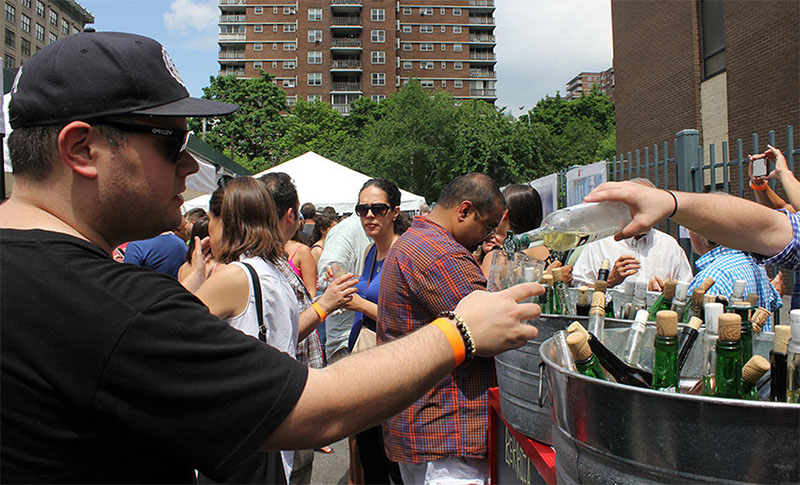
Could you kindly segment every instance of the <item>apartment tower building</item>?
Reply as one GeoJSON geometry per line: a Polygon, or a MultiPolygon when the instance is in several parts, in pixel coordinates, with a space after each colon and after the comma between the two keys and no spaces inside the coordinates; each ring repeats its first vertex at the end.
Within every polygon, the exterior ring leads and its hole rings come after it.
{"type": "Polygon", "coordinates": [[[63,37],[82,31],[86,23],[94,23],[94,17],[74,0],[5,0],[3,67],[7,69],[15,69],[22,65],[29,57],[45,46],[63,37]]]}
{"type": "Polygon", "coordinates": [[[585,93],[589,93],[595,86],[599,86],[603,93],[609,97],[612,103],[614,102],[614,72],[613,67],[601,72],[581,72],[568,82],[566,86],[566,93],[565,98],[569,100],[578,98],[585,93]]]}
{"type": "Polygon", "coordinates": [[[412,78],[418,79],[424,88],[446,90],[459,99],[481,99],[493,103],[496,99],[494,0],[309,0],[264,2],[260,0],[219,0],[220,15],[219,54],[220,75],[255,77],[260,69],[275,76],[276,83],[285,91],[290,106],[299,98],[328,102],[341,113],[349,113],[350,102],[363,96],[379,102],[412,78]]]}

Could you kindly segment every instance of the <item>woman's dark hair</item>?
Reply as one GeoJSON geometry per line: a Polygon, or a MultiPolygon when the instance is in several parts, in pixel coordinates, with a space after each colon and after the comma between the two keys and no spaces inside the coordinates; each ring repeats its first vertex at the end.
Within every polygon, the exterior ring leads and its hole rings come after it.
{"type": "Polygon", "coordinates": [[[221,219],[223,228],[220,254],[215,256],[220,262],[227,263],[235,261],[242,255],[250,257],[261,257],[272,262],[277,262],[284,252],[277,223],[277,214],[274,203],[265,185],[259,181],[250,177],[237,177],[227,182],[224,188],[220,187],[212,194],[209,204],[209,211],[213,216],[221,219]]]}
{"type": "Polygon", "coordinates": [[[207,218],[207,214],[205,210],[201,208],[194,208],[186,212],[185,217],[189,222],[194,223],[198,220],[202,218],[207,218]]]}
{"type": "MultiPolygon", "coordinates": [[[[399,189],[394,183],[389,180],[381,178],[374,178],[367,181],[362,187],[359,192],[359,196],[365,189],[371,186],[379,188],[386,194],[391,210],[400,206],[401,196],[399,189]]],[[[402,211],[395,220],[394,223],[394,233],[398,235],[403,233],[409,226],[407,218],[401,217],[402,211]]]]}
{"type": "Polygon", "coordinates": [[[185,261],[190,262],[195,246],[195,237],[199,237],[201,240],[208,236],[208,226],[209,220],[207,215],[206,215],[196,219],[193,223],[185,261]]]}
{"type": "Polygon", "coordinates": [[[310,239],[309,244],[312,245],[322,239],[322,233],[327,230],[338,220],[330,215],[322,214],[318,214],[315,218],[315,225],[310,239]]]}
{"type": "Polygon", "coordinates": [[[538,192],[534,188],[529,185],[521,184],[513,184],[508,186],[502,191],[508,211],[508,216],[511,230],[516,233],[523,233],[539,227],[542,221],[543,215],[541,198],[538,192]]]}

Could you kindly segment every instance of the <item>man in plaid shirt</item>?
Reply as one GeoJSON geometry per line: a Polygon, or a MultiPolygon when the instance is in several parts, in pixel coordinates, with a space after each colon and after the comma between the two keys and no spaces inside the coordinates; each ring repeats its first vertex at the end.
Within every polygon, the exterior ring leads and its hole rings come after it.
{"type": "MultiPolygon", "coordinates": [[[[443,191],[434,209],[427,217],[419,216],[390,249],[383,265],[378,307],[378,343],[392,341],[425,325],[443,311],[453,310],[460,299],[475,290],[486,290],[486,280],[471,253],[483,240],[493,234],[505,210],[505,200],[492,179],[482,174],[475,173],[457,177],[443,191]]],[[[487,389],[493,385],[494,369],[492,359],[477,358],[455,369],[436,386],[408,408],[386,422],[384,429],[387,457],[398,463],[405,483],[421,483],[433,480],[467,480],[471,483],[484,483],[488,478],[487,448],[488,418],[487,389]]]]}

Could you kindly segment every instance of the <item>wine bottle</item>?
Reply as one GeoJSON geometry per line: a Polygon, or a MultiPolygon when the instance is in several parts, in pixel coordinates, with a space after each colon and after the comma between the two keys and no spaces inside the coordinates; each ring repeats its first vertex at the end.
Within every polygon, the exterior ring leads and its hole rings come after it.
{"type": "Polygon", "coordinates": [[[690,304],[687,312],[685,312],[683,322],[686,323],[694,316],[704,320],[704,315],[703,315],[705,299],[705,293],[714,283],[713,278],[706,278],[702,283],[693,289],[690,304]]]}
{"type": "Polygon", "coordinates": [[[590,242],[616,234],[626,226],[631,220],[630,209],[626,204],[615,202],[602,202],[598,203],[583,203],[557,210],[547,215],[543,220],[539,228],[522,234],[507,236],[504,242],[504,249],[509,253],[514,253],[526,249],[532,245],[543,244],[553,251],[565,251],[590,242]]]}
{"type": "Polygon", "coordinates": [[[636,282],[634,278],[628,277],[625,281],[623,294],[620,300],[617,311],[617,318],[624,319],[626,318],[626,311],[630,312],[629,311],[629,306],[632,301],[636,286],[636,282]]]}
{"type": "Polygon", "coordinates": [[[704,309],[705,323],[705,328],[702,335],[703,347],[703,358],[702,391],[703,395],[710,396],[714,396],[714,389],[716,369],[716,344],[718,336],[718,317],[723,314],[723,308],[721,304],[717,303],[708,303],[704,309]]]}
{"type": "Polygon", "coordinates": [[[718,317],[718,337],[716,345],[716,366],[714,396],[725,398],[741,399],[742,395],[741,381],[743,362],[742,358],[741,327],[741,319],[739,315],[734,313],[724,313],[718,317]]]}
{"type": "Polygon", "coordinates": [[[601,263],[600,270],[599,268],[598,272],[597,281],[603,281],[607,282],[610,272],[610,262],[608,259],[604,259],[601,263]]]}
{"type": "Polygon", "coordinates": [[[672,301],[672,305],[670,309],[678,314],[679,318],[679,321],[683,321],[687,303],[687,295],[689,283],[687,282],[678,281],[676,284],[675,295],[672,301]]]}
{"type": "Polygon", "coordinates": [[[588,316],[590,308],[590,299],[589,288],[586,286],[579,286],[577,292],[578,290],[578,297],[576,305],[576,315],[583,316],[588,316]]]}
{"type": "Polygon", "coordinates": [[[553,278],[552,274],[546,273],[541,278],[541,283],[545,289],[545,293],[539,296],[540,305],[542,313],[553,314],[552,305],[553,293],[553,278]]]}
{"type": "Polygon", "coordinates": [[[747,301],[754,307],[756,307],[758,303],[759,299],[758,295],[755,293],[749,293],[746,297],[746,301],[747,301]]]}
{"type": "Polygon", "coordinates": [[[568,334],[566,340],[573,355],[578,372],[587,376],[602,380],[606,380],[605,375],[601,366],[595,355],[593,354],[588,342],[586,335],[579,331],[568,334]]]}
{"type": "Polygon", "coordinates": [[[665,392],[679,393],[678,355],[679,351],[677,332],[677,314],[670,310],[662,310],[657,313],[657,333],[654,343],[655,352],[654,359],[652,389],[665,392]]]}
{"type": "Polygon", "coordinates": [[[737,303],[729,305],[729,311],[740,316],[742,328],[740,337],[743,353],[742,361],[745,362],[749,361],[753,354],[752,349],[752,325],[750,322],[750,313],[752,308],[749,303],[745,302],[737,303]]]}
{"type": "Polygon", "coordinates": [[[744,300],[745,296],[744,294],[746,282],[745,280],[734,280],[733,288],[728,300],[731,304],[737,302],[744,300]]]}
{"type": "Polygon", "coordinates": [[[644,310],[640,310],[636,315],[629,330],[625,348],[623,352],[622,360],[627,364],[633,367],[638,367],[641,354],[642,343],[646,332],[646,324],[648,317],[648,313],[644,310]]]}
{"type": "Polygon", "coordinates": [[[763,357],[759,355],[754,355],[747,361],[742,370],[742,399],[758,401],[758,395],[757,384],[762,377],[770,368],[769,362],[763,357]]]}
{"type": "Polygon", "coordinates": [[[566,338],[568,334],[565,330],[559,330],[553,333],[553,339],[555,343],[556,351],[561,362],[565,367],[572,371],[576,371],[577,370],[573,356],[566,342],[566,338]]]}
{"type": "Polygon", "coordinates": [[[594,334],[600,341],[604,341],[605,309],[605,294],[596,290],[592,296],[591,307],[589,312],[589,316],[587,324],[589,333],[594,334]]]}
{"type": "Polygon", "coordinates": [[[554,278],[553,287],[561,304],[561,310],[560,314],[564,315],[572,313],[568,291],[563,278],[562,267],[552,268],[553,280],[554,278]]]}
{"type": "Polygon", "coordinates": [[[681,333],[679,345],[679,376],[699,333],[699,329],[703,322],[698,317],[693,317],[683,329],[681,333]]]}
{"type": "Polygon", "coordinates": [[[766,309],[762,307],[758,307],[751,313],[750,317],[750,321],[752,325],[752,331],[754,335],[761,333],[763,328],[770,316],[770,312],[766,309]]]}
{"type": "Polygon", "coordinates": [[[790,316],[791,338],[787,346],[787,373],[788,377],[786,393],[788,402],[793,403],[800,403],[800,309],[796,309],[790,311],[790,316]]]}
{"type": "Polygon", "coordinates": [[[655,321],[658,311],[665,310],[670,310],[672,307],[672,302],[675,295],[676,285],[677,282],[673,280],[666,280],[664,283],[663,291],[654,304],[649,308],[649,321],[655,321]]]}
{"type": "Polygon", "coordinates": [[[788,363],[788,344],[791,334],[791,327],[788,325],[776,325],[774,328],[774,347],[770,354],[770,401],[775,402],[787,402],[787,391],[788,377],[787,373],[788,363]]]}
{"type": "MultiPolygon", "coordinates": [[[[616,315],[614,306],[614,302],[613,298],[608,298],[607,296],[605,306],[606,318],[616,318],[616,315]]],[[[607,295],[606,291],[608,287],[608,282],[603,280],[596,280],[594,287],[594,291],[598,291],[602,292],[607,295]]]]}
{"type": "Polygon", "coordinates": [[[646,303],[648,282],[644,280],[637,280],[635,284],[635,288],[633,297],[630,308],[625,318],[628,319],[633,319],[638,311],[642,309],[646,309],[646,303]]]}

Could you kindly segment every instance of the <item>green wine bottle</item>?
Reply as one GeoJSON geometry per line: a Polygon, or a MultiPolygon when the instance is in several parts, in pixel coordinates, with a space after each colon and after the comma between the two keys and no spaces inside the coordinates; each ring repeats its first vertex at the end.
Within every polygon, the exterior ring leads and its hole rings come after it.
{"type": "Polygon", "coordinates": [[[587,376],[603,380],[607,380],[602,367],[590,348],[586,334],[580,331],[574,331],[567,336],[567,342],[574,357],[576,367],[579,372],[587,376]]]}
{"type": "Polygon", "coordinates": [[[656,321],[656,314],[662,310],[671,310],[672,306],[672,302],[675,295],[677,281],[673,280],[668,280],[664,282],[664,287],[662,293],[653,305],[649,308],[649,321],[656,321]]]}
{"type": "Polygon", "coordinates": [[[742,344],[743,353],[742,360],[744,362],[748,362],[752,356],[752,325],[750,322],[750,316],[752,309],[751,305],[748,302],[740,301],[739,302],[730,304],[728,308],[729,311],[738,315],[741,319],[741,326],[742,326],[740,339],[742,344]]]}
{"type": "Polygon", "coordinates": [[[705,328],[702,333],[703,351],[702,386],[702,394],[706,396],[713,396],[714,392],[716,369],[716,345],[718,338],[718,317],[723,314],[723,308],[722,304],[716,303],[710,303],[705,305],[704,311],[705,323],[705,328]]]}
{"type": "Polygon", "coordinates": [[[560,307],[556,307],[556,310],[561,310],[553,313],[564,315],[573,313],[570,307],[570,300],[566,284],[563,279],[562,268],[558,267],[553,269],[552,272],[554,281],[553,284],[553,289],[557,296],[557,301],[560,302],[560,307]]]}
{"type": "Polygon", "coordinates": [[[552,287],[553,283],[553,278],[552,274],[544,274],[541,278],[541,284],[545,289],[545,293],[539,296],[539,303],[541,308],[541,312],[547,314],[552,314],[551,303],[552,296],[551,296],[553,289],[552,287]]]}
{"type": "Polygon", "coordinates": [[[679,376],[678,369],[679,341],[677,335],[677,313],[670,310],[661,310],[656,314],[657,332],[654,343],[655,352],[654,359],[652,389],[675,393],[679,393],[679,376]]]}
{"type": "Polygon", "coordinates": [[[742,370],[742,399],[758,401],[758,394],[757,383],[770,368],[770,363],[763,357],[759,355],[754,355],[747,361],[742,370]]]}
{"type": "Polygon", "coordinates": [[[741,319],[739,315],[734,313],[723,313],[718,320],[718,337],[716,347],[716,370],[714,392],[715,397],[742,399],[742,385],[741,381],[743,362],[742,358],[741,327],[741,319]]]}
{"type": "Polygon", "coordinates": [[[693,316],[705,321],[703,309],[705,297],[705,292],[715,283],[714,279],[709,277],[705,279],[702,283],[693,289],[688,310],[684,314],[683,323],[687,323],[693,316]]]}

